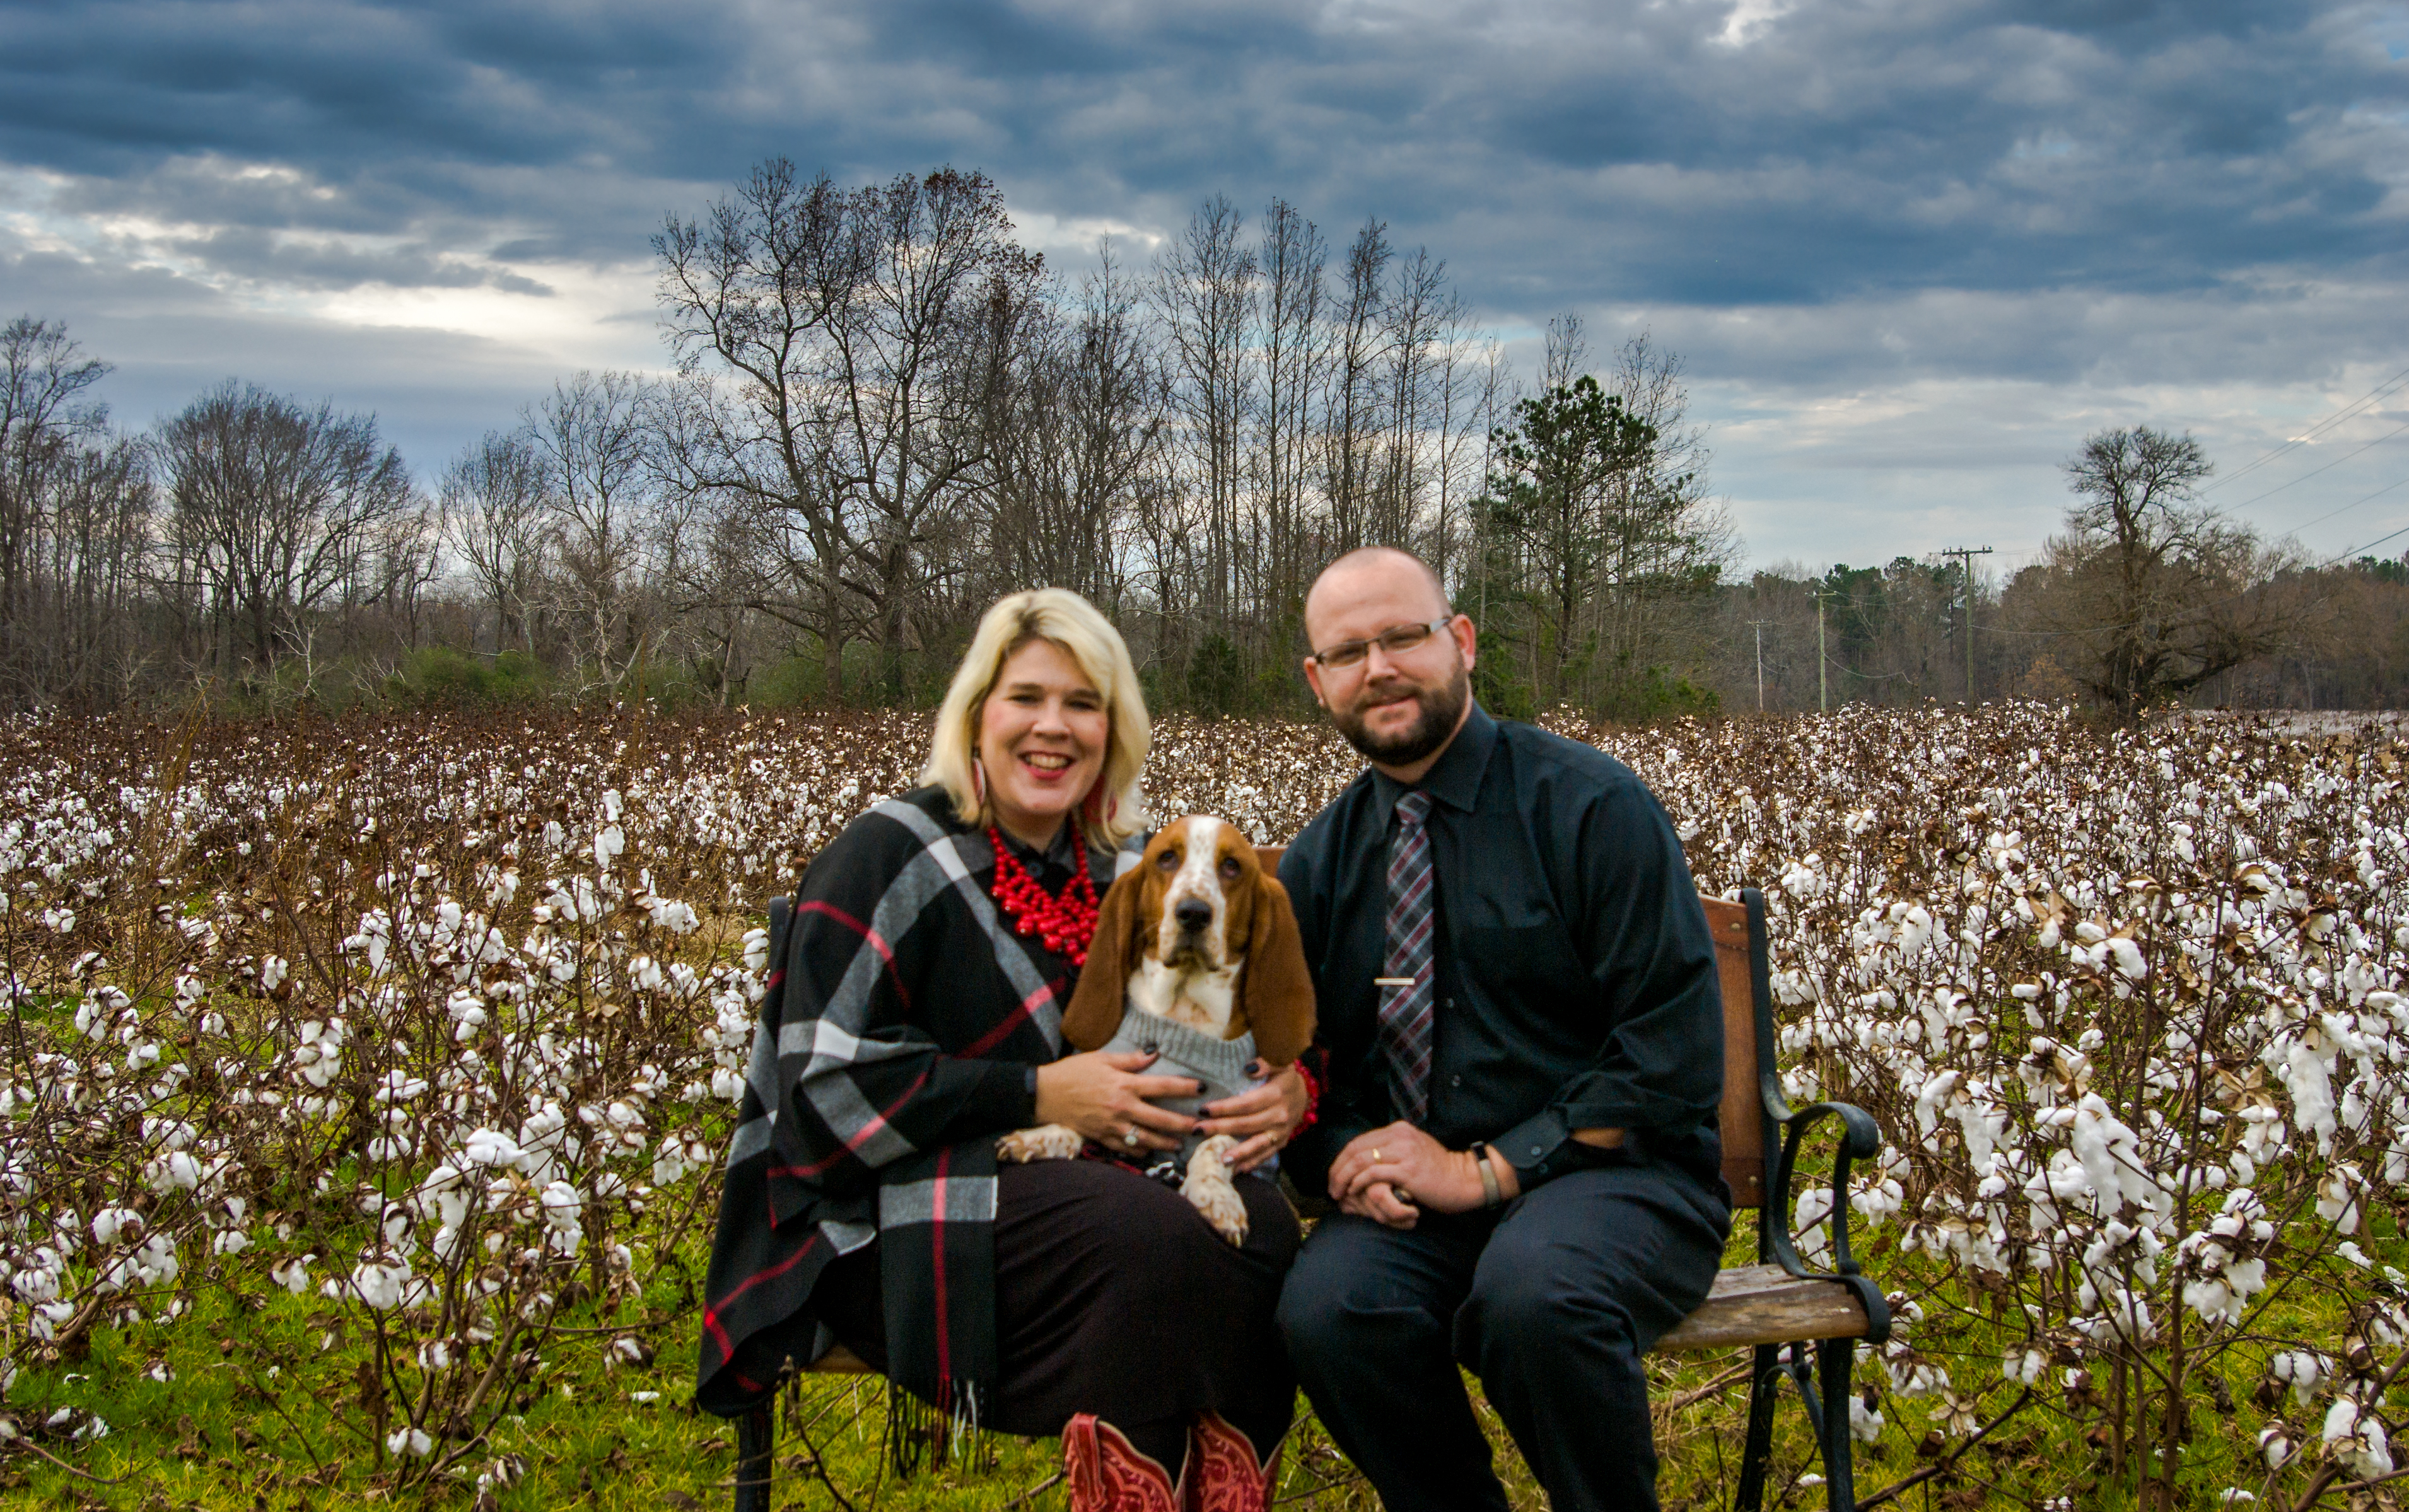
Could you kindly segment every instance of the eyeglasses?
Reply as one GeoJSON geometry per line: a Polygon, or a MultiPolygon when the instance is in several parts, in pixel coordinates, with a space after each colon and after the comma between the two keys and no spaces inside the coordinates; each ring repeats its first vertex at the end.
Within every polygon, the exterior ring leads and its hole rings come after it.
{"type": "Polygon", "coordinates": [[[1355,640],[1339,642],[1314,652],[1312,657],[1326,669],[1341,670],[1358,665],[1365,659],[1372,645],[1376,643],[1392,659],[1414,650],[1448,626],[1453,617],[1450,615],[1432,621],[1393,626],[1368,640],[1355,640]]]}

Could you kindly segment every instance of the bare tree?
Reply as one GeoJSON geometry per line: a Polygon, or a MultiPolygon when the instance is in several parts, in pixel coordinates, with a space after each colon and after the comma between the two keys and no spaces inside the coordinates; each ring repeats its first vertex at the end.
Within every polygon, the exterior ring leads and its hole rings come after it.
{"type": "Polygon", "coordinates": [[[548,482],[545,546],[554,569],[547,590],[578,660],[613,693],[649,651],[654,626],[645,611],[647,556],[654,523],[650,511],[645,385],[632,373],[581,371],[555,386],[526,417],[528,439],[548,482]]]}
{"type": "Polygon", "coordinates": [[[1324,407],[1324,476],[1334,550],[1340,553],[1367,543],[1374,469],[1374,449],[1379,430],[1379,374],[1386,334],[1382,318],[1383,280],[1392,254],[1383,222],[1368,218],[1350,246],[1346,261],[1342,299],[1336,314],[1334,366],[1324,407]]]}
{"type": "Polygon", "coordinates": [[[1302,599],[1311,575],[1320,566],[1313,530],[1314,406],[1327,379],[1330,349],[1325,320],[1327,246],[1317,227],[1288,202],[1275,198],[1264,212],[1257,265],[1262,282],[1258,344],[1262,382],[1254,449],[1260,460],[1257,492],[1262,512],[1262,611],[1275,640],[1263,649],[1282,660],[1295,650],[1281,628],[1302,624],[1302,599]]]}
{"type": "Polygon", "coordinates": [[[490,431],[464,451],[447,468],[440,486],[440,505],[444,539],[458,554],[478,592],[493,608],[497,652],[516,639],[530,655],[536,647],[530,611],[543,569],[542,539],[552,505],[546,464],[532,437],[524,431],[490,431]]]}
{"type": "Polygon", "coordinates": [[[1204,510],[1201,571],[1194,584],[1195,612],[1224,635],[1237,605],[1241,522],[1248,517],[1243,496],[1247,481],[1242,450],[1256,377],[1247,346],[1254,313],[1255,253],[1242,243],[1243,216],[1225,197],[1218,195],[1198,207],[1182,234],[1164,250],[1151,290],[1168,347],[1167,361],[1194,490],[1204,510]]]}
{"type": "Polygon", "coordinates": [[[975,598],[1034,583],[1070,587],[1115,613],[1125,591],[1129,565],[1118,549],[1148,475],[1164,464],[1166,382],[1140,320],[1140,296],[1107,244],[1099,248],[1098,266],[1080,281],[1075,304],[1057,309],[1052,301],[1033,319],[1007,385],[1000,387],[994,482],[980,545],[989,570],[976,575],[975,598]]]}
{"type": "Polygon", "coordinates": [[[834,388],[830,324],[848,309],[869,245],[853,228],[854,202],[824,175],[805,182],[790,161],[776,157],[756,167],[743,185],[696,223],[671,219],[653,243],[661,264],[659,293],[666,330],[687,378],[665,413],[668,469],[683,492],[718,497],[728,530],[752,540],[767,568],[743,588],[751,606],[817,637],[827,695],[842,690],[842,651],[859,622],[860,607],[846,581],[847,568],[872,550],[860,527],[862,500],[835,475],[836,430],[848,410],[834,388]]]}
{"type": "Polygon", "coordinates": [[[424,511],[397,452],[381,441],[373,416],[338,413],[326,403],[313,409],[230,380],[208,391],[158,430],[155,445],[170,493],[169,542],[180,585],[197,596],[206,637],[198,660],[223,672],[258,677],[272,671],[287,655],[309,649],[321,613],[381,602],[394,590],[407,556],[394,549],[399,540],[424,534],[424,511]]]}
{"type": "Polygon", "coordinates": [[[2181,695],[2226,670],[2274,651],[2313,615],[2314,604],[2271,588],[2280,571],[2297,564],[2263,548],[2253,531],[2198,501],[2198,485],[2214,470],[2198,440],[2141,425],[2097,432],[2063,468],[2079,502],[2067,514],[2067,532],[2049,542],[2039,601],[2042,621],[2065,636],[2070,670],[2090,691],[2128,719],[2156,700],[2181,695]]]}
{"type": "Polygon", "coordinates": [[[146,462],[138,447],[109,433],[107,409],[89,394],[109,367],[85,355],[62,324],[25,316],[0,329],[0,696],[20,703],[50,697],[100,698],[130,677],[140,656],[134,622],[149,536],[151,497],[146,462]]]}

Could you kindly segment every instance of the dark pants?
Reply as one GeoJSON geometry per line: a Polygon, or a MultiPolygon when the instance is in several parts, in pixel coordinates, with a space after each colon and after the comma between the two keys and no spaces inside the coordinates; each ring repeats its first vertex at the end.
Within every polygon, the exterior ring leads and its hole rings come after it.
{"type": "Polygon", "coordinates": [[[1655,1507],[1655,1461],[1642,1355],[1705,1298],[1718,1268],[1731,1217],[1722,1193],[1668,1166],[1627,1164],[1575,1172],[1543,1185],[1495,1213],[1426,1214],[1407,1231],[1335,1212],[1315,1226],[1287,1279],[1277,1314],[1290,1354],[1307,1396],[1338,1446],[1368,1477],[1389,1512],[1507,1508],[1456,1365],[1473,1371],[1559,1512],[1645,1512],[1655,1507]]]}

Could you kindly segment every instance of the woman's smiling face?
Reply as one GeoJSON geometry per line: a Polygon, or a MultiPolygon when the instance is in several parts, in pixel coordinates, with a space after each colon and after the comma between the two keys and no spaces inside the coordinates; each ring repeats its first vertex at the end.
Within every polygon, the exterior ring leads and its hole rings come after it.
{"type": "Polygon", "coordinates": [[[1040,639],[1029,641],[1006,658],[997,682],[982,705],[976,745],[997,821],[1007,832],[1031,845],[1046,846],[1096,784],[1104,765],[1111,726],[1104,699],[1070,655],[1053,641],[1040,639]]]}

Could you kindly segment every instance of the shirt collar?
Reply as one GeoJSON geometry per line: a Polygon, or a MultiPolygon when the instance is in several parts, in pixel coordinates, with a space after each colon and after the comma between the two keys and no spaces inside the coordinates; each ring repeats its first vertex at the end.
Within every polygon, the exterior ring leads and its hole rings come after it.
{"type": "MultiPolygon", "coordinates": [[[[1438,802],[1466,814],[1474,810],[1486,769],[1497,741],[1497,723],[1475,701],[1465,722],[1418,785],[1438,802]]],[[[1381,814],[1392,813],[1398,799],[1411,788],[1375,770],[1373,775],[1381,814]]]]}
{"type": "Polygon", "coordinates": [[[1075,866],[1082,846],[1082,832],[1076,817],[1067,820],[1057,833],[1051,845],[1042,853],[997,825],[997,832],[1024,867],[1033,870],[1040,867],[1067,872],[1075,866]]]}

